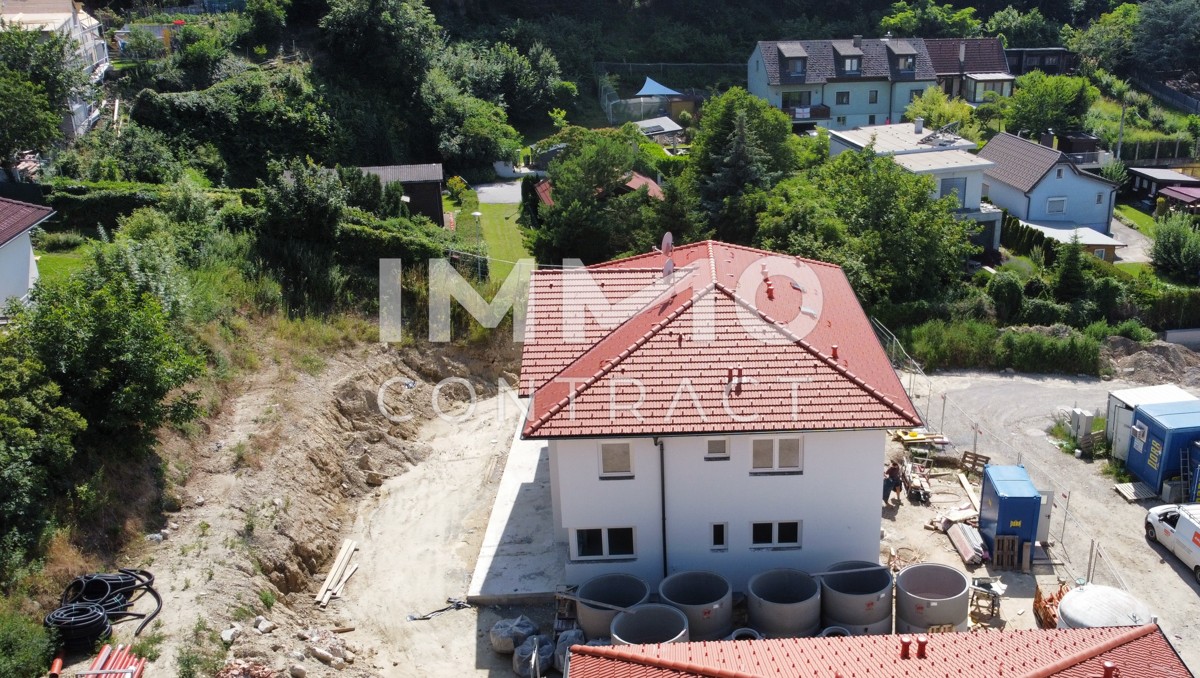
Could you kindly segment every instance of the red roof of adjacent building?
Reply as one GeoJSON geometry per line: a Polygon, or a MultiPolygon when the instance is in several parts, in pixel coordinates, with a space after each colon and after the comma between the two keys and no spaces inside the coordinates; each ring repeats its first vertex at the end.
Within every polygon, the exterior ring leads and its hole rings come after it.
{"type": "Polygon", "coordinates": [[[570,678],[913,678],[985,678],[1022,676],[1028,678],[1090,678],[1104,676],[1104,662],[1113,662],[1123,678],[1191,678],[1191,674],[1156,624],[1137,627],[1120,627],[935,634],[928,636],[925,659],[916,659],[916,642],[911,643],[909,659],[900,659],[901,637],[894,635],[857,636],[838,638],[799,638],[594,647],[578,645],[571,647],[568,667],[570,678]]]}
{"type": "MultiPolygon", "coordinates": [[[[631,172],[630,177],[623,185],[630,192],[636,191],[644,186],[650,196],[660,200],[664,199],[664,195],[660,186],[652,179],[637,172],[631,172]]],[[[540,202],[548,206],[554,205],[552,194],[553,187],[550,179],[544,179],[535,185],[535,191],[540,202]]]]}
{"type": "Polygon", "coordinates": [[[980,38],[926,38],[924,41],[935,70],[939,76],[946,75],[981,73],[1010,73],[1003,47],[998,37],[982,37],[980,38]],[[960,63],[959,58],[960,50],[963,50],[965,59],[960,63]]]}
{"type": "Polygon", "coordinates": [[[523,434],[528,437],[555,437],[881,428],[919,425],[920,421],[841,268],[830,264],[707,240],[678,248],[673,252],[674,273],[664,277],[665,255],[654,253],[577,269],[535,271],[531,282],[522,365],[522,392],[534,396],[523,434]]]}
{"type": "Polygon", "coordinates": [[[8,199],[0,198],[0,247],[32,228],[54,213],[51,208],[8,199]]]}

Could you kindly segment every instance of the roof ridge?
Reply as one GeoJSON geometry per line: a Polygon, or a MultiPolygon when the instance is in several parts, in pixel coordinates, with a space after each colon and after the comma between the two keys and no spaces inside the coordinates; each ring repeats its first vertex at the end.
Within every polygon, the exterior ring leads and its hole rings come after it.
{"type": "MultiPolygon", "coordinates": [[[[581,394],[612,371],[648,341],[659,333],[714,288],[715,283],[710,282],[707,286],[694,294],[664,318],[656,322],[629,346],[621,351],[613,358],[603,360],[601,369],[580,382],[580,386],[569,392],[567,396],[555,403],[542,415],[525,426],[522,434],[527,435],[534,433],[571,403],[572,399],[581,394]]],[[[551,382],[573,365],[577,364],[587,354],[586,352],[551,378],[551,382]]],[[[634,314],[627,322],[638,316],[634,314]]],[[[593,349],[604,340],[593,345],[593,349]]]]}
{"type": "Polygon", "coordinates": [[[1086,647],[1070,655],[1063,657],[1052,663],[1025,674],[1022,678],[1047,678],[1102,654],[1133,641],[1144,637],[1158,630],[1158,624],[1147,624],[1142,626],[1132,627],[1128,630],[1117,633],[1100,644],[1086,647]]]}
{"type": "Polygon", "coordinates": [[[791,259],[797,259],[807,264],[812,264],[819,265],[831,268],[841,268],[838,264],[809,258],[797,255],[786,254],[743,245],[713,240],[707,241],[722,246],[749,252],[757,253],[769,256],[791,259]]]}
{"type": "Polygon", "coordinates": [[[737,294],[720,283],[716,283],[716,287],[728,295],[732,300],[754,312],[770,326],[848,379],[854,384],[896,413],[919,424],[920,420],[916,412],[908,412],[894,401],[891,397],[883,393],[854,373],[817,349],[811,344],[800,337],[776,320],[747,301],[737,294]]]}
{"type": "Polygon", "coordinates": [[[731,668],[707,666],[701,664],[624,650],[624,646],[600,646],[574,645],[569,648],[569,652],[600,658],[637,664],[652,668],[684,672],[709,678],[761,678],[761,675],[731,668]]]}

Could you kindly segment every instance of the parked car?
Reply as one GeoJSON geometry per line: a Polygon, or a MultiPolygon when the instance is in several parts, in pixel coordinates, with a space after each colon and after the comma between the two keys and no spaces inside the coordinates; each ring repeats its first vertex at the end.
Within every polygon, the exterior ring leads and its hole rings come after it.
{"type": "Polygon", "coordinates": [[[1145,520],[1145,532],[1147,540],[1158,542],[1174,553],[1193,573],[1200,583],[1200,504],[1191,504],[1173,504],[1157,506],[1149,509],[1145,520]]]}

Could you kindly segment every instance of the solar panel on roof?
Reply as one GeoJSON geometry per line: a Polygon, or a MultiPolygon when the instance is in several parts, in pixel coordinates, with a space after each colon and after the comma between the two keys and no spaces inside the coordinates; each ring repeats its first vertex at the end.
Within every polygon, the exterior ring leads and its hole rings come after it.
{"type": "Polygon", "coordinates": [[[642,128],[645,134],[652,134],[661,132],[665,131],[663,127],[659,125],[653,125],[642,128]]]}

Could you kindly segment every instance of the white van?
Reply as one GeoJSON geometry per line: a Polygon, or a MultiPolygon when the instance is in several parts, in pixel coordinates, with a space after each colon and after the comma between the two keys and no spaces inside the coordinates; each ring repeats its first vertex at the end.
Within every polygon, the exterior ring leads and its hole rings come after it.
{"type": "Polygon", "coordinates": [[[1146,517],[1145,528],[1146,538],[1150,541],[1157,541],[1175,554],[1194,574],[1200,583],[1200,503],[1162,505],[1149,509],[1146,517]]]}

